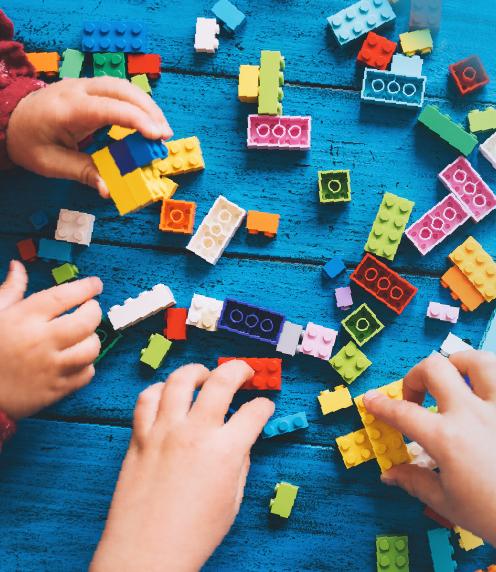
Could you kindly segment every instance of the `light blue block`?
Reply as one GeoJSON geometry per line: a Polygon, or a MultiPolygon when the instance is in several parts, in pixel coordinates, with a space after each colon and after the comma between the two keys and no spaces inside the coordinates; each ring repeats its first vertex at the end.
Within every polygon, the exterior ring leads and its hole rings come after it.
{"type": "Polygon", "coordinates": [[[496,353],[496,309],[492,314],[490,318],[486,329],[481,340],[479,348],[480,350],[489,351],[496,353]]]}
{"type": "Polygon", "coordinates": [[[262,436],[265,439],[288,433],[309,427],[305,411],[294,414],[273,419],[270,419],[263,429],[262,436]]]}
{"type": "Polygon", "coordinates": [[[62,241],[43,238],[39,240],[38,257],[44,259],[55,260],[63,262],[72,262],[72,244],[62,241]]]}
{"type": "Polygon", "coordinates": [[[456,572],[457,564],[453,559],[454,549],[450,542],[450,532],[448,529],[440,528],[427,531],[428,538],[433,564],[434,572],[456,572]]]}
{"type": "Polygon", "coordinates": [[[423,61],[419,55],[415,55],[410,57],[403,54],[394,54],[392,60],[390,68],[391,72],[399,75],[420,77],[422,73],[422,69],[423,61]]]}
{"type": "Polygon", "coordinates": [[[245,22],[245,14],[240,11],[237,7],[227,0],[219,0],[211,9],[215,16],[229,32],[233,33],[245,22]]]}
{"type": "Polygon", "coordinates": [[[404,76],[387,71],[378,70],[370,68],[366,68],[362,85],[361,98],[364,101],[384,105],[389,105],[407,108],[421,108],[423,104],[425,91],[426,81],[426,77],[404,76]]]}

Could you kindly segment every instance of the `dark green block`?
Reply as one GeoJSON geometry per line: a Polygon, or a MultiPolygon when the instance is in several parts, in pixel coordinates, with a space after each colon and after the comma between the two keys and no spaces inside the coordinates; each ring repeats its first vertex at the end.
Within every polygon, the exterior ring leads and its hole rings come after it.
{"type": "Polygon", "coordinates": [[[384,325],[377,317],[368,306],[364,303],[353,312],[346,317],[341,323],[346,330],[359,346],[363,345],[383,329],[384,325]]]}
{"type": "Polygon", "coordinates": [[[318,174],[319,196],[321,203],[338,202],[349,202],[351,199],[351,191],[349,170],[331,170],[327,171],[319,171],[318,174]]]}
{"type": "Polygon", "coordinates": [[[115,331],[110,323],[107,319],[103,319],[100,324],[96,330],[96,332],[100,340],[101,344],[100,352],[94,363],[98,363],[122,338],[123,334],[115,331]]]}

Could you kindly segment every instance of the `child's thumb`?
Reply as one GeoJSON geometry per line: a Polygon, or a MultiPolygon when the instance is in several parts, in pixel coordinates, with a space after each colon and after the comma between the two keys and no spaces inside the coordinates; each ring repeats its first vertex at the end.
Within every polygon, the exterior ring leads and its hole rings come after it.
{"type": "Polygon", "coordinates": [[[0,310],[4,310],[19,301],[23,299],[28,283],[28,278],[26,270],[24,266],[21,262],[14,260],[10,262],[8,273],[4,282],[0,286],[0,310]]]}

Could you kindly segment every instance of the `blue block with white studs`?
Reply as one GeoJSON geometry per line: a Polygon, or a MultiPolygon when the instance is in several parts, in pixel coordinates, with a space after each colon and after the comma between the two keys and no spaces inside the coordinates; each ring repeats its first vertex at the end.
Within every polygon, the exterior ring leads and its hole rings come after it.
{"type": "Polygon", "coordinates": [[[54,260],[64,262],[72,262],[72,244],[63,241],[41,238],[39,242],[38,251],[38,257],[43,259],[54,260]]]}
{"type": "Polygon", "coordinates": [[[219,0],[211,9],[217,20],[219,20],[225,29],[232,34],[245,22],[245,14],[242,12],[228,0],[219,0]]]}
{"type": "Polygon", "coordinates": [[[405,76],[393,73],[389,71],[378,70],[371,68],[366,68],[364,74],[362,86],[361,97],[362,101],[383,105],[387,105],[406,108],[420,108],[423,106],[426,83],[426,78],[423,76],[418,77],[414,76],[405,76]]]}
{"type": "Polygon", "coordinates": [[[146,30],[142,23],[134,22],[127,22],[117,21],[115,22],[87,22],[83,24],[82,47],[82,52],[110,52],[141,53],[147,51],[147,45],[146,30]]]}
{"type": "Polygon", "coordinates": [[[269,420],[262,430],[262,437],[265,439],[274,437],[309,427],[305,411],[294,414],[269,420]]]}

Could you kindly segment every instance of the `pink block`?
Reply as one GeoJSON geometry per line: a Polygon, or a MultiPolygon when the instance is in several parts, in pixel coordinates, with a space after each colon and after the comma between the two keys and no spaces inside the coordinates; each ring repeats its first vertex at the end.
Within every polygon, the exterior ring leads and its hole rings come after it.
{"type": "Polygon", "coordinates": [[[454,193],[464,204],[475,222],[479,222],[492,211],[496,208],[496,197],[487,184],[483,181],[481,177],[473,168],[469,162],[465,157],[461,156],[452,163],[448,165],[439,173],[438,177],[448,190],[454,193]]]}
{"type": "Polygon", "coordinates": [[[332,351],[338,332],[334,330],[309,322],[304,330],[301,345],[297,347],[299,352],[325,360],[329,360],[331,356],[332,351]]]}
{"type": "Polygon", "coordinates": [[[344,287],[335,289],[335,294],[337,307],[343,310],[347,310],[351,308],[353,304],[352,296],[350,287],[344,287]]]}
{"type": "Polygon", "coordinates": [[[427,317],[453,323],[457,323],[459,316],[459,308],[452,306],[431,301],[429,304],[426,315],[427,317]]]}
{"type": "Polygon", "coordinates": [[[248,148],[302,150],[309,149],[311,144],[311,116],[278,116],[256,115],[248,115],[247,144],[248,148]]]}
{"type": "Polygon", "coordinates": [[[412,224],[405,232],[406,235],[423,255],[427,253],[439,244],[465,222],[467,221],[470,215],[460,201],[450,194],[443,199],[425,214],[417,221],[412,224]]]}

